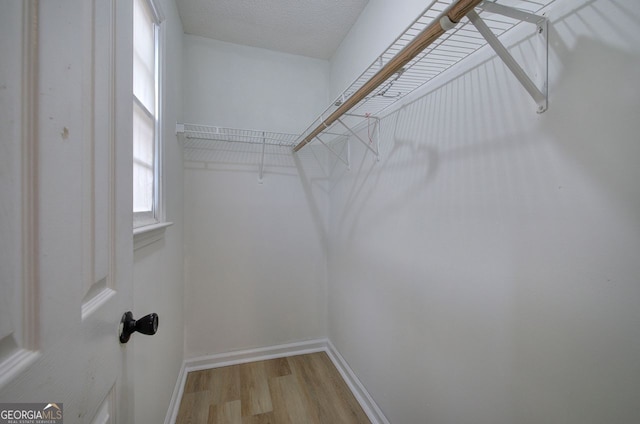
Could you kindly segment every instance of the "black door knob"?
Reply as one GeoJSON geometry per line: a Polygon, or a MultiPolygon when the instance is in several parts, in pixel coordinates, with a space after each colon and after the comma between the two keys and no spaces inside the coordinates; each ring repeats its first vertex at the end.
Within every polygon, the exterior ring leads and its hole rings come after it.
{"type": "Polygon", "coordinates": [[[137,332],[148,335],[154,335],[157,331],[159,320],[158,315],[154,313],[149,314],[137,320],[133,319],[133,315],[131,311],[129,311],[122,315],[120,331],[120,343],[127,343],[131,335],[135,332],[137,332]]]}

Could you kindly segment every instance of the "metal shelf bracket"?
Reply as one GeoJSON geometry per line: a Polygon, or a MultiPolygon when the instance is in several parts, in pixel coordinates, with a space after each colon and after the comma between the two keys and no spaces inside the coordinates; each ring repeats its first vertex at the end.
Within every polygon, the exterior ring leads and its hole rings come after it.
{"type": "MultiPolygon", "coordinates": [[[[338,118],[337,121],[339,123],[347,130],[350,135],[354,137],[363,145],[376,156],[376,161],[380,161],[378,146],[377,142],[374,150],[372,143],[368,143],[364,140],[350,127],[344,123],[342,119],[338,118]]],[[[350,115],[353,116],[355,115],[350,115]]],[[[379,129],[379,124],[378,127],[379,129]]],[[[379,141],[379,136],[378,139],[379,141]]]]}
{"type": "Polygon", "coordinates": [[[375,155],[376,161],[380,161],[380,132],[381,120],[379,117],[370,115],[370,114],[365,115],[361,115],[352,113],[345,113],[344,116],[347,117],[362,119],[367,119],[367,126],[369,134],[369,143],[362,139],[362,137],[358,136],[355,131],[345,125],[342,120],[338,119],[337,121],[348,130],[350,134],[351,134],[369,150],[375,155]],[[374,120],[373,127],[373,131],[370,130],[369,125],[370,120],[374,120]],[[373,137],[375,138],[375,145],[370,133],[374,133],[373,137]]]}
{"type": "Polygon", "coordinates": [[[542,113],[548,109],[548,18],[489,1],[484,1],[476,7],[481,10],[534,24],[536,28],[535,36],[538,44],[537,49],[536,68],[534,72],[535,81],[530,77],[477,13],[473,10],[467,13],[467,17],[492,48],[538,105],[537,113],[542,113]]]}
{"type": "Polygon", "coordinates": [[[261,158],[259,172],[259,176],[258,180],[259,184],[263,184],[264,163],[265,157],[265,153],[266,141],[265,134],[266,133],[262,132],[262,143],[261,158]]]}
{"type": "Polygon", "coordinates": [[[348,154],[346,160],[329,145],[322,140],[319,136],[314,137],[331,153],[339,160],[349,169],[350,169],[350,163],[349,161],[350,159],[348,154]]]}
{"type": "Polygon", "coordinates": [[[381,120],[379,117],[368,114],[364,114],[345,113],[341,119],[337,119],[331,124],[326,124],[322,115],[315,121],[325,129],[320,133],[312,138],[317,141],[331,153],[335,158],[346,166],[349,171],[351,168],[350,153],[350,141],[353,137],[375,156],[376,161],[380,161],[380,132],[381,120]],[[340,149],[336,150],[334,142],[342,139],[346,144],[346,154],[344,149],[340,149]],[[366,129],[367,133],[364,137],[359,133],[366,129]]]}

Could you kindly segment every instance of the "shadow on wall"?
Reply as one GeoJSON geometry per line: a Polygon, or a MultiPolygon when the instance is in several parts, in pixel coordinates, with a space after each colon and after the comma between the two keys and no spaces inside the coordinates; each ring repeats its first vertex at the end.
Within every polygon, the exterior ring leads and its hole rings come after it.
{"type": "Polygon", "coordinates": [[[325,255],[328,253],[328,225],[325,207],[328,200],[328,179],[327,172],[326,157],[316,151],[315,146],[308,146],[305,152],[292,153],[292,155],[309,208],[318,238],[321,242],[325,255]],[[311,156],[316,162],[311,161],[311,169],[309,165],[311,156]],[[322,195],[322,199],[318,198],[322,195]]]}
{"type": "Polygon", "coordinates": [[[551,92],[553,112],[546,117],[543,128],[544,134],[581,176],[581,180],[568,180],[563,204],[569,208],[556,207],[552,232],[550,223],[525,224],[519,238],[513,241],[514,281],[516,288],[515,319],[514,323],[516,387],[519,422],[624,423],[640,421],[640,404],[636,401],[640,388],[640,318],[637,305],[640,295],[638,253],[640,249],[640,118],[640,52],[637,48],[640,38],[640,19],[618,2],[606,2],[610,14],[623,13],[634,26],[618,26],[599,11],[605,2],[597,2],[593,8],[582,9],[566,18],[594,28],[594,22],[607,23],[596,30],[610,36],[607,43],[571,33],[573,45],[556,44],[562,68],[551,92]],[[636,46],[630,49],[617,48],[616,39],[636,46]]]}
{"type": "Polygon", "coordinates": [[[560,17],[551,29],[550,38],[550,50],[556,57],[562,69],[550,90],[553,106],[564,113],[550,114],[545,123],[545,129],[556,145],[563,149],[568,158],[580,166],[589,178],[602,187],[612,201],[619,202],[628,211],[637,213],[640,206],[640,187],[637,183],[640,175],[636,162],[640,155],[640,85],[637,72],[640,68],[640,9],[636,3],[623,0],[592,0],[560,17]],[[592,34],[597,34],[606,42],[594,40],[592,34]]]}
{"type": "MultiPolygon", "coordinates": [[[[343,197],[345,201],[336,224],[340,233],[347,227],[351,238],[361,229],[387,221],[409,204],[423,201],[441,189],[443,181],[434,185],[444,168],[450,165],[480,160],[484,162],[480,170],[482,174],[474,176],[470,181],[472,187],[455,187],[459,196],[479,185],[505,177],[500,167],[509,159],[502,153],[524,151],[528,145],[537,142],[529,135],[539,124],[540,117],[535,113],[535,104],[518,84],[513,82],[514,78],[498,58],[493,57],[467,70],[457,77],[434,89],[387,116],[382,120],[380,147],[381,160],[377,163],[372,155],[354,143],[356,153],[352,155],[352,170],[333,172],[331,186],[339,186],[337,179],[344,180],[348,191],[343,197]],[[377,205],[372,213],[364,213],[372,202],[377,205]]],[[[528,37],[510,48],[516,57],[533,56],[536,48],[534,37],[528,37]]]]}
{"type": "MultiPolygon", "coordinates": [[[[628,188],[627,201],[638,198],[638,185],[628,184],[635,174],[629,175],[627,164],[616,164],[607,145],[613,133],[608,129],[611,125],[617,128],[637,127],[640,123],[637,102],[640,98],[637,86],[622,85],[610,86],[616,68],[628,69],[627,75],[619,75],[620,80],[634,82],[632,71],[640,68],[635,60],[623,51],[616,52],[603,44],[599,50],[607,50],[612,57],[605,57],[595,65],[578,50],[572,53],[554,26],[562,26],[567,19],[574,19],[581,11],[590,17],[580,20],[582,25],[595,30],[588,22],[595,15],[607,25],[597,30],[610,32],[627,44],[633,44],[633,29],[617,27],[601,10],[626,17],[625,23],[638,27],[640,19],[621,2],[589,1],[550,24],[550,55],[561,66],[571,66],[564,75],[571,74],[568,78],[559,77],[550,87],[550,108],[565,110],[563,99],[585,98],[584,109],[572,107],[571,114],[546,113],[541,115],[534,114],[535,106],[518,84],[506,83],[515,79],[499,59],[494,57],[479,64],[459,76],[436,88],[384,118],[381,137],[381,161],[377,164],[368,151],[352,154],[351,172],[335,163],[330,187],[335,187],[343,179],[348,182],[349,191],[336,223],[341,233],[345,227],[351,232],[387,219],[406,203],[427,195],[444,164],[484,157],[487,162],[487,171],[495,174],[483,176],[492,179],[501,177],[496,152],[527,150],[527,145],[541,142],[529,134],[542,126],[549,126],[551,132],[557,132],[560,145],[575,151],[571,153],[586,166],[597,165],[597,173],[611,184],[622,184],[628,188]],[[376,208],[377,214],[365,222],[359,218],[376,194],[392,184],[395,188],[392,196],[385,196],[383,208],[376,208]],[[622,110],[621,102],[606,105],[616,91],[626,91],[626,96],[636,99],[636,106],[622,110]],[[580,148],[577,139],[596,133],[603,142],[586,150],[580,148]],[[583,63],[567,64],[568,55],[582,57],[583,63]],[[585,72],[576,70],[580,67],[590,68],[585,72]],[[610,181],[616,175],[624,180],[610,181]],[[585,83],[593,89],[585,92],[585,83]],[[612,173],[610,167],[618,169],[612,173]]],[[[510,47],[513,55],[524,63],[534,57],[537,46],[532,36],[510,47]]],[[[622,157],[630,161],[638,157],[639,144],[627,136],[615,141],[627,154],[622,157]]]]}
{"type": "Polygon", "coordinates": [[[564,112],[560,114],[550,114],[545,123],[545,130],[553,140],[566,153],[566,157],[578,164],[588,177],[601,186],[610,200],[623,206],[633,216],[637,217],[640,210],[640,167],[638,163],[640,156],[640,54],[634,56],[608,45],[582,37],[577,42],[570,55],[564,58],[564,69],[554,88],[553,106],[564,112]]]}
{"type": "MultiPolygon", "coordinates": [[[[640,183],[640,82],[638,78],[640,35],[639,2],[591,1],[562,17],[552,16],[550,54],[552,77],[549,111],[536,116],[535,106],[498,59],[490,59],[383,119],[380,163],[362,149],[353,151],[352,172],[334,172],[331,202],[330,335],[393,422],[554,423],[640,423],[640,312],[636,304],[640,298],[640,183]],[[406,401],[415,392],[424,396],[406,401]]],[[[519,55],[531,47],[526,40],[513,48],[519,55]]]]}

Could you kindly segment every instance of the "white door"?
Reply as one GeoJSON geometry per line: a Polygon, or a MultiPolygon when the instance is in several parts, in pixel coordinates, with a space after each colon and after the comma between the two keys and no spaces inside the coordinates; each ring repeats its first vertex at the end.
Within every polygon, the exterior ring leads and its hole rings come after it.
{"type": "Polygon", "coordinates": [[[131,345],[120,345],[118,337],[119,318],[132,307],[131,95],[132,31],[132,9],[130,1],[104,0],[0,0],[0,403],[17,402],[63,403],[64,423],[132,423],[131,345]]]}

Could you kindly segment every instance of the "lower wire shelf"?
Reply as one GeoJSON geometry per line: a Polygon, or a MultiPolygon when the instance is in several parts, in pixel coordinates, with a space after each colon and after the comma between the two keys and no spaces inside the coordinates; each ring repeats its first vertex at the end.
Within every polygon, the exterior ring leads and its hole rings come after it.
{"type": "Polygon", "coordinates": [[[259,167],[259,183],[263,183],[266,148],[284,148],[287,154],[291,153],[299,134],[283,133],[277,132],[204,125],[187,123],[176,123],[176,134],[182,136],[185,142],[185,148],[202,148],[202,142],[210,141],[215,142],[240,143],[254,146],[250,149],[260,156],[259,167]]]}
{"type": "Polygon", "coordinates": [[[255,144],[262,144],[292,148],[295,144],[296,139],[300,136],[296,134],[233,128],[217,126],[213,126],[185,123],[178,123],[176,127],[176,133],[183,134],[186,139],[216,140],[220,141],[237,142],[255,144]]]}

